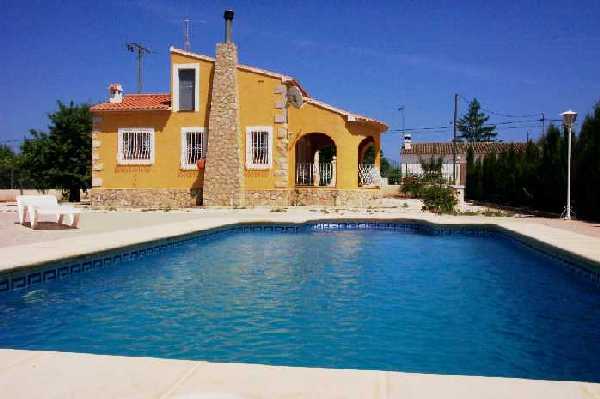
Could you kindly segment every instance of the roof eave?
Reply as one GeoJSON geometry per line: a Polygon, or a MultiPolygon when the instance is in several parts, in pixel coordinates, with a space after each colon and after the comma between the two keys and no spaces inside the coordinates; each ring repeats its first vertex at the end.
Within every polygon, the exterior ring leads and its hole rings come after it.
{"type": "Polygon", "coordinates": [[[94,107],[92,107],[91,109],[90,107],[90,112],[94,113],[103,112],[170,112],[172,108],[143,109],[94,109],[94,107]]]}

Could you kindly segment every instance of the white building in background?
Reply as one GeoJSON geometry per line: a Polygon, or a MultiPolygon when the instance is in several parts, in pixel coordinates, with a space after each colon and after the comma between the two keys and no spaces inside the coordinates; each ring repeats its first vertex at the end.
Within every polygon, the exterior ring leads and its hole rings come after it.
{"type": "Polygon", "coordinates": [[[400,152],[400,161],[403,177],[411,174],[418,175],[422,174],[421,160],[437,159],[442,158],[442,173],[445,178],[449,180],[453,179],[455,166],[457,180],[455,184],[465,185],[466,179],[466,157],[469,146],[473,146],[475,159],[483,158],[487,154],[492,152],[499,154],[508,151],[512,146],[516,151],[520,152],[525,150],[527,143],[523,142],[486,142],[464,143],[456,143],[453,151],[453,146],[452,142],[431,142],[413,143],[410,135],[405,135],[403,145],[400,152]],[[454,150],[456,154],[456,166],[454,163],[454,150]]]}

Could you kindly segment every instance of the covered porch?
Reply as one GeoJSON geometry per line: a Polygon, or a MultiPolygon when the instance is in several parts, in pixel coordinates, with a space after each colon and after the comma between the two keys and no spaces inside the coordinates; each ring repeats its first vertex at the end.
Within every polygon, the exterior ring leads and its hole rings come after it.
{"type": "Polygon", "coordinates": [[[295,144],[295,164],[293,169],[295,173],[295,187],[302,187],[353,188],[362,187],[379,187],[381,180],[379,166],[379,150],[378,142],[371,136],[362,139],[358,145],[346,146],[339,149],[335,142],[328,134],[315,132],[303,135],[295,144]],[[355,182],[344,187],[340,183],[339,175],[344,174],[347,181],[355,182]],[[340,153],[338,158],[338,151],[345,151],[340,153]]]}

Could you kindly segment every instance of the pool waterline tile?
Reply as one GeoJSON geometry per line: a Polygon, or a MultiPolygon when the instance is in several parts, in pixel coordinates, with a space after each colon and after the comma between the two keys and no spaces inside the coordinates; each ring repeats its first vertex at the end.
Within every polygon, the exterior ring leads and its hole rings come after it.
{"type": "Polygon", "coordinates": [[[498,235],[553,259],[557,260],[571,271],[600,287],[600,272],[593,271],[584,266],[575,256],[566,252],[495,225],[441,225],[424,222],[353,220],[337,219],[298,223],[242,223],[213,228],[170,238],[164,238],[144,243],[82,256],[80,262],[70,259],[54,261],[41,265],[0,273],[0,294],[16,290],[23,290],[32,286],[67,278],[73,274],[96,271],[104,267],[133,261],[149,256],[154,256],[169,250],[181,247],[185,242],[195,241],[199,242],[216,239],[224,235],[234,233],[255,233],[259,232],[293,234],[301,232],[333,233],[338,231],[369,230],[383,230],[414,234],[421,234],[435,236],[460,235],[478,237],[486,237],[492,235],[498,235]]]}

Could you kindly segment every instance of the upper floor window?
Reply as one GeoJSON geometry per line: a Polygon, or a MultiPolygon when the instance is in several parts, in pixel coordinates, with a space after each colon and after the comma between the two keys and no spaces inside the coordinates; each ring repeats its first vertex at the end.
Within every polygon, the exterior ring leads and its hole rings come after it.
{"type": "Polygon", "coordinates": [[[173,64],[173,103],[172,105],[173,111],[199,111],[199,64],[173,64]]]}
{"type": "Polygon", "coordinates": [[[272,127],[268,126],[258,126],[256,127],[248,127],[246,133],[246,169],[270,169],[272,164],[272,127]]]}
{"type": "Polygon", "coordinates": [[[118,128],[118,152],[117,159],[119,164],[154,164],[154,128],[118,128]]]}
{"type": "Polygon", "coordinates": [[[198,160],[206,158],[207,140],[207,136],[203,127],[185,127],[181,129],[181,168],[188,170],[196,169],[196,164],[198,160]]]}

